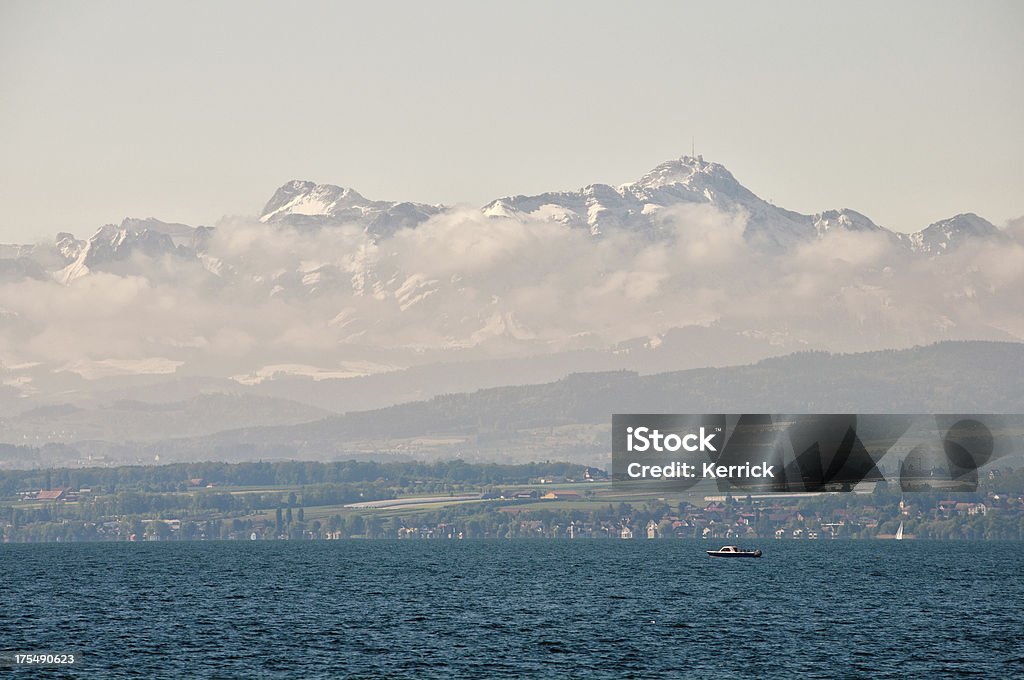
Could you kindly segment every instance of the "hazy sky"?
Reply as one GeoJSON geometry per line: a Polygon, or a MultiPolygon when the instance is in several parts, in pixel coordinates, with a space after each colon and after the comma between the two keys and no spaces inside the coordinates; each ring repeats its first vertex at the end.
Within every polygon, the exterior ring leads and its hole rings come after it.
{"type": "Polygon", "coordinates": [[[481,204],[498,196],[633,180],[662,160],[689,152],[692,136],[704,158],[724,163],[751,191],[801,213],[851,206],[891,229],[911,231],[958,212],[974,211],[998,224],[1024,213],[1024,5],[1019,2],[667,3],[524,2],[494,3],[20,2],[1,0],[0,25],[0,243],[48,238],[61,229],[88,236],[98,225],[135,215],[207,225],[227,214],[255,214],[278,186],[293,177],[351,186],[371,198],[481,204]]]}

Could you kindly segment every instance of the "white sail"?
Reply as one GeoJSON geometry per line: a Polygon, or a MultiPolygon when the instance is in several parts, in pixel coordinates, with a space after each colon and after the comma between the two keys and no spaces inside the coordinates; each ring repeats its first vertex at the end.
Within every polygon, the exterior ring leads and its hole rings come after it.
{"type": "Polygon", "coordinates": [[[904,528],[903,522],[901,522],[895,535],[895,540],[903,540],[904,528]]]}

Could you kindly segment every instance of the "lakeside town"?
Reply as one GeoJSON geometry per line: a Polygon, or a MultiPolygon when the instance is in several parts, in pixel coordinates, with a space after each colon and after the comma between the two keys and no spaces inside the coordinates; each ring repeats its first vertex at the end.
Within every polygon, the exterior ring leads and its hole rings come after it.
{"type": "Polygon", "coordinates": [[[611,484],[603,470],[566,464],[536,464],[525,466],[486,466],[455,462],[449,464],[305,463],[206,464],[206,476],[176,476],[191,466],[146,466],[109,469],[6,473],[0,483],[0,534],[3,542],[226,540],[463,539],[700,539],[729,540],[760,539],[799,540],[895,538],[899,530],[903,539],[953,539],[1018,540],[1024,538],[1024,470],[994,469],[985,472],[976,492],[902,492],[883,482],[866,492],[802,494],[723,494],[711,488],[672,495],[624,494],[611,484]]]}

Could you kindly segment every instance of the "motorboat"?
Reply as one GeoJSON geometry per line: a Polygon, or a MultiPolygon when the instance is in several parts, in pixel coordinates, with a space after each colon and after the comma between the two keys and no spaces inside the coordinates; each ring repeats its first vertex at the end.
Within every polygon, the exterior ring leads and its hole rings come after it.
{"type": "Polygon", "coordinates": [[[759,558],[763,555],[761,549],[751,550],[742,549],[736,546],[724,546],[718,550],[710,550],[706,551],[709,556],[714,557],[738,557],[759,558]]]}

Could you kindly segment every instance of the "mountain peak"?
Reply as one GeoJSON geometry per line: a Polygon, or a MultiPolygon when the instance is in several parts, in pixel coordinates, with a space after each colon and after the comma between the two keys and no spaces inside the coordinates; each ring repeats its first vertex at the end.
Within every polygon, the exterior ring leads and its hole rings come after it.
{"type": "Polygon", "coordinates": [[[828,210],[813,216],[814,226],[820,236],[828,232],[839,230],[847,231],[870,232],[884,231],[884,229],[876,224],[869,218],[859,212],[846,208],[836,210],[828,210]]]}
{"type": "Polygon", "coordinates": [[[939,228],[946,229],[955,229],[961,231],[970,231],[977,235],[988,236],[993,235],[999,232],[997,227],[983,218],[972,212],[956,214],[955,216],[933,223],[927,229],[939,228]]]}
{"type": "Polygon", "coordinates": [[[316,228],[349,224],[361,226],[366,232],[374,236],[388,235],[402,228],[415,226],[440,211],[442,207],[415,203],[369,200],[354,189],[330,184],[318,184],[305,180],[293,180],[281,186],[273,195],[260,214],[260,221],[266,223],[278,223],[299,228],[316,228]]]}
{"type": "Polygon", "coordinates": [[[981,239],[1003,238],[1005,234],[994,225],[974,213],[969,212],[960,214],[934,223],[919,232],[907,236],[906,238],[914,249],[931,254],[940,254],[952,250],[963,242],[981,239]]]}
{"type": "Polygon", "coordinates": [[[702,155],[694,156],[684,156],[666,161],[658,165],[635,182],[623,185],[623,190],[635,187],[650,189],[677,184],[681,184],[693,187],[710,183],[715,184],[725,183],[739,185],[732,174],[721,164],[705,161],[702,155]]]}
{"type": "Polygon", "coordinates": [[[260,214],[260,220],[264,222],[272,221],[278,215],[303,215],[308,216],[331,215],[332,211],[372,203],[353,189],[330,184],[319,184],[306,180],[291,180],[277,189],[260,214]]]}
{"type": "Polygon", "coordinates": [[[771,249],[783,248],[797,241],[814,236],[810,218],[772,206],[741,185],[725,167],[717,163],[705,161],[702,156],[683,156],[661,163],[636,181],[614,188],[607,185],[591,184],[576,192],[554,192],[531,196],[505,197],[483,207],[484,215],[499,217],[530,217],[588,229],[596,236],[623,229],[655,238],[667,233],[663,221],[656,216],[661,209],[681,204],[710,204],[727,212],[742,212],[747,216],[748,224],[745,235],[771,249]]]}

